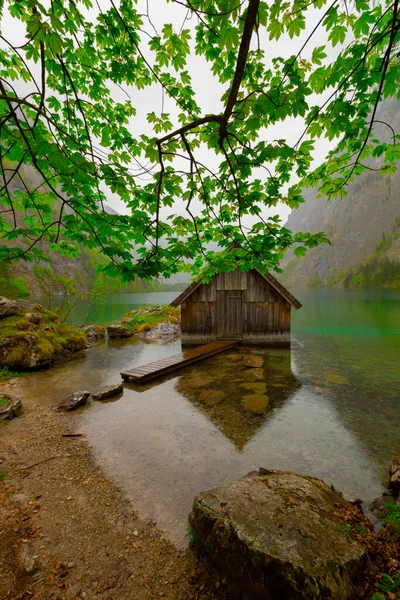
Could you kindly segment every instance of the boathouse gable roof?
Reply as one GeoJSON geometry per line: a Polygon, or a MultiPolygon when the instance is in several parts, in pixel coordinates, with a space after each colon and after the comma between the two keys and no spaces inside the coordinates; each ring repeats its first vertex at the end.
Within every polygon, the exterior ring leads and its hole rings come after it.
{"type": "MultiPolygon", "coordinates": [[[[302,304],[281,284],[269,273],[262,274],[258,269],[252,269],[260,276],[264,279],[275,289],[278,294],[282,297],[293,307],[297,310],[301,308],[302,304]]],[[[171,306],[179,306],[186,300],[203,284],[201,279],[190,284],[171,304],[171,306]]]]}

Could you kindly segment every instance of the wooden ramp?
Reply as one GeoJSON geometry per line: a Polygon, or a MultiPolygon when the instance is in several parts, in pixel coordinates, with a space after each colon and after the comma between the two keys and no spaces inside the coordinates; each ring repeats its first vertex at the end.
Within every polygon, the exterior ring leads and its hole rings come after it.
{"type": "Polygon", "coordinates": [[[175,355],[128,370],[120,373],[124,381],[133,380],[139,383],[146,382],[150,380],[166,374],[171,373],[193,363],[197,362],[214,355],[237,346],[241,342],[235,341],[230,341],[226,342],[217,342],[199,346],[193,349],[185,351],[182,353],[175,355]]]}

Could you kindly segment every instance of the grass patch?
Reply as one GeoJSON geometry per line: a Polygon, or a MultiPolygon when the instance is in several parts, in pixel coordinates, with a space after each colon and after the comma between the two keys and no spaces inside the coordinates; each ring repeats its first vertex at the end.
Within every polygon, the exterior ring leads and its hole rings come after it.
{"type": "Polygon", "coordinates": [[[4,397],[0,397],[0,406],[2,406],[6,404],[9,400],[8,398],[4,397]]]}
{"type": "Polygon", "coordinates": [[[172,307],[168,305],[155,305],[157,306],[143,308],[132,311],[123,316],[120,322],[129,329],[133,333],[140,333],[151,330],[158,324],[163,322],[176,324],[180,322],[180,307],[172,307]]]}
{"type": "Polygon", "coordinates": [[[3,471],[0,471],[0,481],[4,480],[4,479],[6,475],[7,474],[3,471]]]}
{"type": "Polygon", "coordinates": [[[388,530],[392,539],[400,538],[400,504],[385,503],[388,510],[386,516],[382,521],[383,526],[388,530]]]}

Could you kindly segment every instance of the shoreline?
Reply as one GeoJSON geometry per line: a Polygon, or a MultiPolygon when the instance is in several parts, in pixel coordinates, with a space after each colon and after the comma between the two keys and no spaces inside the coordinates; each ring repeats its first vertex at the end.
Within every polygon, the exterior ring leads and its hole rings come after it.
{"type": "MultiPolygon", "coordinates": [[[[35,598],[88,598],[95,600],[122,600],[127,598],[144,599],[161,597],[179,600],[222,600],[227,597],[220,577],[203,556],[194,554],[190,549],[183,551],[177,549],[154,525],[139,518],[132,503],[124,494],[103,472],[84,437],[65,437],[76,435],[76,416],[59,414],[53,408],[26,401],[23,414],[0,429],[2,439],[0,471],[4,474],[0,487],[2,532],[0,546],[0,568],[3,574],[0,590],[0,600],[35,598]]],[[[18,393],[18,381],[1,384],[1,392],[18,393]]]]}

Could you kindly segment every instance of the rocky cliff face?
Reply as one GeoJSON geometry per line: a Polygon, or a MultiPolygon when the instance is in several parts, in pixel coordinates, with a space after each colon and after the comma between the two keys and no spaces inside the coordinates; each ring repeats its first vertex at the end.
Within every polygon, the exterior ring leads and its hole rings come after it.
{"type": "MultiPolygon", "coordinates": [[[[306,190],[304,194],[305,202],[299,209],[293,210],[285,225],[294,232],[305,231],[315,232],[324,231],[332,242],[331,246],[325,244],[307,252],[306,256],[298,258],[294,257],[293,252],[288,253],[281,266],[284,270],[283,281],[294,288],[317,285],[332,285],[341,284],[350,272],[357,273],[358,267],[380,249],[381,258],[400,261],[399,219],[400,213],[400,171],[392,175],[384,175],[371,171],[365,171],[358,179],[348,186],[346,196],[328,201],[325,197],[317,198],[318,190],[306,190]],[[382,243],[386,241],[383,249],[382,243]]],[[[380,115],[381,120],[391,123],[396,131],[400,131],[400,104],[392,102],[385,105],[380,115]]],[[[389,129],[384,125],[378,125],[376,134],[387,139],[389,129]]],[[[376,161],[372,166],[376,167],[380,164],[376,161]]]]}

